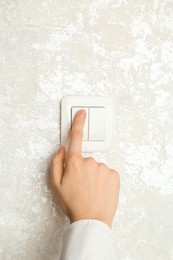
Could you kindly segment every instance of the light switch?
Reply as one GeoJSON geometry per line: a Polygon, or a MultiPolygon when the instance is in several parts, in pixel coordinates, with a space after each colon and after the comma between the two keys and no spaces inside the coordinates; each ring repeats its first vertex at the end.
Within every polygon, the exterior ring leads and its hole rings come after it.
{"type": "Polygon", "coordinates": [[[76,114],[80,109],[84,109],[86,112],[86,117],[83,133],[83,141],[87,141],[88,139],[88,108],[84,107],[72,107],[72,114],[71,114],[72,116],[71,121],[71,125],[76,114]]]}
{"type": "Polygon", "coordinates": [[[64,145],[68,150],[70,138],[70,133],[72,121],[77,111],[81,109],[85,109],[87,113],[86,119],[84,127],[84,133],[82,145],[82,152],[109,152],[112,146],[113,126],[113,101],[111,97],[98,96],[92,95],[94,96],[74,96],[68,95],[63,98],[61,102],[61,145],[64,145]]]}
{"type": "Polygon", "coordinates": [[[89,141],[104,141],[105,137],[105,109],[100,107],[96,107],[94,108],[90,108],[89,117],[89,141]]]}

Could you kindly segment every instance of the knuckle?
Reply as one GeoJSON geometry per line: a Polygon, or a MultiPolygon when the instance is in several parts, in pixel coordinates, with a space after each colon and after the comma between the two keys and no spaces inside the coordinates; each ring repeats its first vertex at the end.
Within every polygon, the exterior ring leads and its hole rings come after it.
{"type": "Polygon", "coordinates": [[[95,159],[92,157],[87,157],[86,160],[88,163],[93,164],[95,163],[95,159]]]}
{"type": "Polygon", "coordinates": [[[107,169],[108,168],[106,164],[104,163],[99,163],[99,168],[103,170],[107,169]]]}

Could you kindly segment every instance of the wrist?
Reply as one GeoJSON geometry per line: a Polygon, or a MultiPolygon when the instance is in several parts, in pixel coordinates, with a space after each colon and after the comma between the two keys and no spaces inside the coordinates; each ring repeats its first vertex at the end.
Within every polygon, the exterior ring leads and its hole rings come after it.
{"type": "Polygon", "coordinates": [[[107,227],[108,225],[111,230],[112,226],[112,221],[99,218],[94,218],[90,217],[90,218],[85,217],[81,218],[83,217],[79,218],[70,218],[70,224],[74,224],[72,223],[82,220],[94,220],[99,221],[107,225],[107,227]]]}

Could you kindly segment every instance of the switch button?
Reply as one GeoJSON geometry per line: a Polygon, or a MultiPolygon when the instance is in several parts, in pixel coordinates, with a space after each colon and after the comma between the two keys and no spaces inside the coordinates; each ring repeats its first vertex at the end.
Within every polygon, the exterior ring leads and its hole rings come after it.
{"type": "Polygon", "coordinates": [[[104,141],[105,137],[105,108],[101,107],[96,107],[92,108],[93,107],[89,108],[89,141],[104,141]]]}

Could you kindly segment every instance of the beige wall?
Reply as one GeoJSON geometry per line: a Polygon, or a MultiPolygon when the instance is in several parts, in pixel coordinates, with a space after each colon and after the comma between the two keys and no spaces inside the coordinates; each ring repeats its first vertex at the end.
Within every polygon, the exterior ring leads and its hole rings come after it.
{"type": "Polygon", "coordinates": [[[119,206],[113,226],[115,233],[115,247],[118,260],[173,260],[173,137],[172,133],[173,123],[173,1],[169,0],[94,0],[75,1],[51,0],[0,0],[0,142],[0,259],[39,260],[59,259],[64,229],[68,222],[60,208],[55,203],[47,184],[47,173],[50,159],[57,149],[60,141],[60,99],[66,95],[105,95],[112,96],[114,100],[114,136],[112,152],[106,154],[98,153],[91,154],[97,159],[105,162],[119,171],[121,178],[121,189],[119,206]]]}

